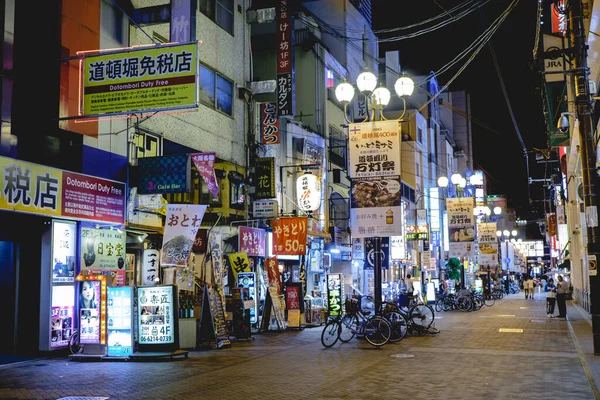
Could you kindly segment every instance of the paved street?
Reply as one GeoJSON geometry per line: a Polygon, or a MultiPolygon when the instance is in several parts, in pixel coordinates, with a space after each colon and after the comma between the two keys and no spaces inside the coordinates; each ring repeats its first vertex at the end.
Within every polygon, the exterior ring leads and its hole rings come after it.
{"type": "Polygon", "coordinates": [[[321,327],[286,332],[256,335],[255,340],[235,343],[230,349],[191,352],[189,359],[159,362],[72,362],[65,358],[17,363],[0,367],[0,399],[55,399],[73,396],[90,396],[118,399],[283,399],[287,397],[305,399],[529,399],[595,399],[594,379],[599,377],[600,363],[591,352],[591,326],[576,306],[569,305],[569,321],[545,318],[545,299],[527,300],[520,294],[509,296],[492,307],[471,313],[451,312],[440,313],[435,325],[442,331],[438,335],[426,337],[409,337],[396,344],[389,344],[378,350],[356,339],[347,344],[336,344],[332,349],[324,349],[320,343],[321,327]],[[393,357],[398,354],[415,356],[411,358],[393,357]],[[524,332],[499,332],[506,328],[524,332]]]}

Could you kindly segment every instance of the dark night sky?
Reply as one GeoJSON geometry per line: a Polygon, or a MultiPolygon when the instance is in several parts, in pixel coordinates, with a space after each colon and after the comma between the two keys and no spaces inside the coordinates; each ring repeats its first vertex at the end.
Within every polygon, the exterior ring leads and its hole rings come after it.
{"type": "MultiPolygon", "coordinates": [[[[486,45],[464,71],[450,86],[450,90],[466,89],[471,95],[473,117],[497,132],[491,132],[476,123],[472,123],[475,168],[482,168],[492,176],[490,194],[505,194],[508,198],[508,206],[517,210],[517,215],[522,218],[532,218],[529,200],[525,157],[504,98],[489,47],[486,45]]],[[[535,40],[537,1],[520,0],[490,41],[494,50],[517,124],[527,149],[546,147],[546,136],[540,90],[541,77],[533,66],[533,48],[535,40]]],[[[433,32],[387,45],[384,50],[398,49],[403,70],[422,75],[439,69],[469,45],[507,8],[510,1],[493,0],[458,21],[433,32]]],[[[422,0],[410,2],[403,1],[373,0],[373,30],[404,26],[425,20],[451,9],[466,0],[422,0]]],[[[531,178],[544,178],[544,165],[535,163],[535,154],[529,153],[531,178]]],[[[442,87],[466,61],[467,57],[437,78],[442,87]]],[[[531,186],[531,199],[537,200],[543,197],[540,183],[531,186]]],[[[394,34],[395,36],[412,32],[432,24],[394,34]]],[[[534,201],[534,206],[544,207],[534,201]]]]}

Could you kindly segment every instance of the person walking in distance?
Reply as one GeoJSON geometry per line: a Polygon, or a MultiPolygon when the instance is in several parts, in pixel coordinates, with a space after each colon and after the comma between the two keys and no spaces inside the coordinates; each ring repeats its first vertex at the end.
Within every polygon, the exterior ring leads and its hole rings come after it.
{"type": "Polygon", "coordinates": [[[413,279],[412,278],[410,274],[408,274],[406,275],[405,284],[407,293],[409,297],[412,297],[414,293],[413,279]]]}
{"type": "Polygon", "coordinates": [[[530,277],[526,276],[523,281],[523,289],[525,297],[525,299],[528,299],[530,294],[529,289],[529,278],[530,277]]]}
{"type": "Polygon", "coordinates": [[[556,284],[555,286],[554,281],[551,277],[546,284],[544,290],[547,296],[546,299],[546,306],[547,316],[550,318],[554,318],[554,312],[556,300],[556,284]]]}
{"type": "Polygon", "coordinates": [[[562,318],[566,319],[566,298],[569,288],[568,283],[564,279],[562,275],[558,275],[558,282],[556,288],[557,293],[556,300],[558,307],[559,314],[557,318],[562,318]]]}

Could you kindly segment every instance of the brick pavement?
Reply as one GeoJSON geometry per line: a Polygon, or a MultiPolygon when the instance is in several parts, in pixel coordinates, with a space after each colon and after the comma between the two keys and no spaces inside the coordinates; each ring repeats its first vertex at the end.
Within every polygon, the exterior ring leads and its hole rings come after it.
{"type": "Polygon", "coordinates": [[[71,396],[93,396],[114,399],[283,399],[290,397],[301,399],[449,399],[595,399],[592,381],[600,382],[600,358],[591,354],[591,326],[574,305],[568,307],[569,322],[545,318],[545,299],[525,300],[522,295],[512,295],[493,306],[473,313],[442,312],[435,324],[442,332],[435,336],[409,337],[398,343],[375,349],[365,342],[355,339],[347,344],[336,344],[332,349],[324,349],[320,343],[321,328],[255,335],[255,340],[234,343],[230,349],[191,352],[188,360],[154,362],[72,362],[65,358],[39,360],[0,367],[0,399],[55,399],[71,396]],[[524,333],[499,333],[500,328],[522,329],[524,333]],[[414,358],[395,358],[394,354],[409,354],[414,358]]]}

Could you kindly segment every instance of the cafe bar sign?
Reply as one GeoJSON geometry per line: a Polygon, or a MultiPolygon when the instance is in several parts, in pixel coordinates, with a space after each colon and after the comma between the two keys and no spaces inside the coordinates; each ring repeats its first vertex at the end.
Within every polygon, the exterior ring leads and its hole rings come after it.
{"type": "Polygon", "coordinates": [[[190,191],[191,175],[191,163],[189,155],[168,155],[170,156],[149,157],[139,158],[137,167],[135,168],[132,186],[137,186],[138,194],[182,193],[190,191]]]}
{"type": "Polygon", "coordinates": [[[125,219],[125,187],[124,183],[62,170],[5,157],[0,157],[0,210],[4,210],[71,219],[123,224],[125,219]]]}

